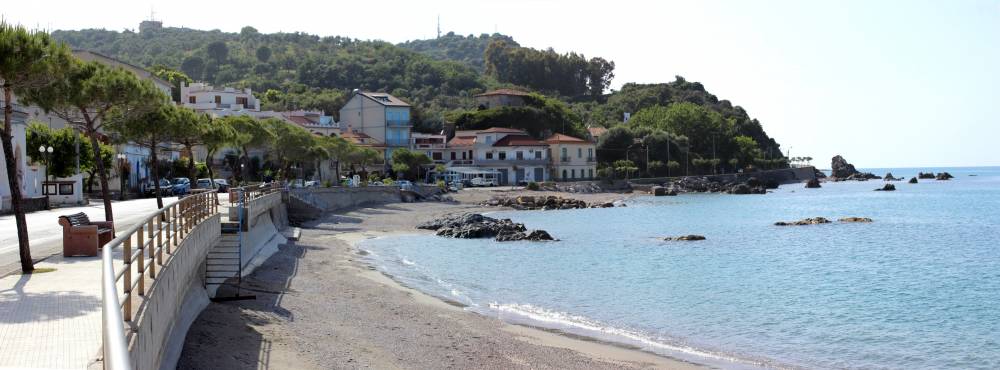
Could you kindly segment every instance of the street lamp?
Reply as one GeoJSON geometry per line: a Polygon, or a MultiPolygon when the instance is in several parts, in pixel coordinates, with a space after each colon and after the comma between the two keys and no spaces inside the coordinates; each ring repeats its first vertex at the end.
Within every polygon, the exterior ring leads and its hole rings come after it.
{"type": "Polygon", "coordinates": [[[116,157],[118,161],[119,176],[120,182],[120,200],[123,201],[126,199],[126,190],[127,185],[126,183],[127,159],[127,155],[124,153],[117,153],[116,157]]]}
{"type": "Polygon", "coordinates": [[[46,197],[46,204],[48,205],[49,192],[48,189],[48,168],[50,165],[51,155],[55,149],[51,146],[42,145],[38,148],[45,166],[45,172],[44,174],[45,180],[43,183],[43,192],[46,197]]]}

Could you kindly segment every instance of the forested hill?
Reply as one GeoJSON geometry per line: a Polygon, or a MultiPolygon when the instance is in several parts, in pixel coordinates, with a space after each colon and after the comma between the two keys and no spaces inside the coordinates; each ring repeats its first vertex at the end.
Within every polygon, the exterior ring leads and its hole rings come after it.
{"type": "Polygon", "coordinates": [[[438,38],[408,41],[397,45],[403,48],[415,51],[429,56],[437,60],[449,60],[463,63],[479,72],[483,71],[485,65],[484,54],[487,48],[493,40],[500,40],[514,46],[519,46],[511,37],[500,34],[482,34],[478,36],[471,35],[467,36],[457,35],[452,31],[438,38]]]}
{"type": "Polygon", "coordinates": [[[553,130],[581,135],[586,125],[621,126],[624,112],[632,113],[633,120],[628,125],[636,140],[662,130],[686,139],[702,157],[735,158],[738,147],[757,149],[745,156],[780,158],[780,146],[764,132],[762,125],[741,108],[708,93],[701,84],[679,78],[669,83],[642,85],[625,83],[620,91],[608,92],[616,64],[610,59],[548,49],[540,50],[523,47],[506,35],[461,36],[451,33],[434,40],[415,40],[399,44],[337,36],[323,37],[301,33],[262,34],[252,27],[245,27],[238,33],[167,27],[143,32],[98,30],[56,31],[51,35],[73,47],[99,52],[156,71],[179,70],[194,80],[208,82],[218,86],[251,87],[263,102],[263,110],[320,109],[335,115],[353,89],[388,92],[412,103],[415,130],[428,132],[440,130],[444,121],[474,125],[512,124],[545,126],[530,130],[540,136],[553,130]],[[515,88],[537,93],[532,105],[519,109],[478,111],[473,95],[495,88],[515,88]],[[738,135],[747,138],[737,143],[738,135]]]}

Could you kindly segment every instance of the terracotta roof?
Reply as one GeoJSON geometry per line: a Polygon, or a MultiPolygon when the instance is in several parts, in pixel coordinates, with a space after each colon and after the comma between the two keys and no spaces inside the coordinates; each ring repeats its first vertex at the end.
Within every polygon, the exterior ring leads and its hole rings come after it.
{"type": "Polygon", "coordinates": [[[499,133],[520,134],[527,134],[524,130],[509,128],[499,127],[492,127],[485,130],[478,131],[477,133],[499,133]]]}
{"type": "Polygon", "coordinates": [[[365,92],[359,92],[358,94],[385,106],[396,106],[409,107],[410,105],[402,100],[387,93],[365,92]]]}
{"type": "Polygon", "coordinates": [[[500,95],[525,96],[529,96],[529,93],[522,91],[511,89],[500,89],[485,92],[484,93],[475,95],[475,97],[487,96],[500,95]]]}
{"type": "Polygon", "coordinates": [[[567,135],[556,133],[551,136],[544,141],[547,143],[588,143],[588,141],[578,138],[567,135]]]}
{"type": "Polygon", "coordinates": [[[454,136],[458,137],[459,136],[475,136],[478,131],[479,130],[457,130],[454,132],[454,136]]]}
{"type": "Polygon", "coordinates": [[[302,116],[286,116],[285,118],[294,123],[301,125],[315,125],[316,123],[302,116]]]}
{"type": "Polygon", "coordinates": [[[531,137],[527,135],[507,135],[493,144],[494,147],[513,146],[546,146],[548,145],[531,137]]]}
{"type": "Polygon", "coordinates": [[[362,132],[354,131],[347,131],[342,134],[341,137],[346,139],[347,138],[354,138],[369,139],[373,138],[368,135],[362,132]]]}
{"type": "Polygon", "coordinates": [[[462,147],[471,146],[475,144],[476,138],[475,136],[457,136],[448,141],[448,147],[462,147]]]}
{"type": "Polygon", "coordinates": [[[608,131],[606,128],[598,126],[594,126],[596,127],[588,127],[587,129],[591,136],[595,138],[596,138],[602,135],[608,131]]]}

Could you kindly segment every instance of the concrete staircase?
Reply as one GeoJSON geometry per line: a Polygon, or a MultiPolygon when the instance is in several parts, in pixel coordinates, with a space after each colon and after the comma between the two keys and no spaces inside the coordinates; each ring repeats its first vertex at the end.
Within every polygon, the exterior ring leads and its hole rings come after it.
{"type": "MultiPolygon", "coordinates": [[[[205,282],[206,288],[222,285],[229,279],[234,277],[241,278],[242,266],[241,260],[242,258],[239,230],[240,226],[238,222],[223,222],[221,235],[217,243],[209,252],[206,259],[205,282]]],[[[214,288],[209,291],[215,291],[214,288]]]]}

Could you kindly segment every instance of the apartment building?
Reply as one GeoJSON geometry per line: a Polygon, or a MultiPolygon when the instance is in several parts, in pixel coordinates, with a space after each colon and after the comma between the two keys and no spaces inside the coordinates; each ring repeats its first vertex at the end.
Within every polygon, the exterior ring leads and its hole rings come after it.
{"type": "Polygon", "coordinates": [[[365,92],[356,90],[348,101],[340,110],[340,124],[342,128],[355,132],[360,132],[385,145],[384,157],[387,163],[392,155],[393,150],[401,148],[409,148],[411,144],[411,125],[410,105],[398,98],[386,93],[365,92]]]}
{"type": "Polygon", "coordinates": [[[557,133],[552,135],[544,141],[548,145],[551,159],[552,179],[559,181],[575,181],[595,178],[596,166],[596,147],[595,142],[557,133]]]}

